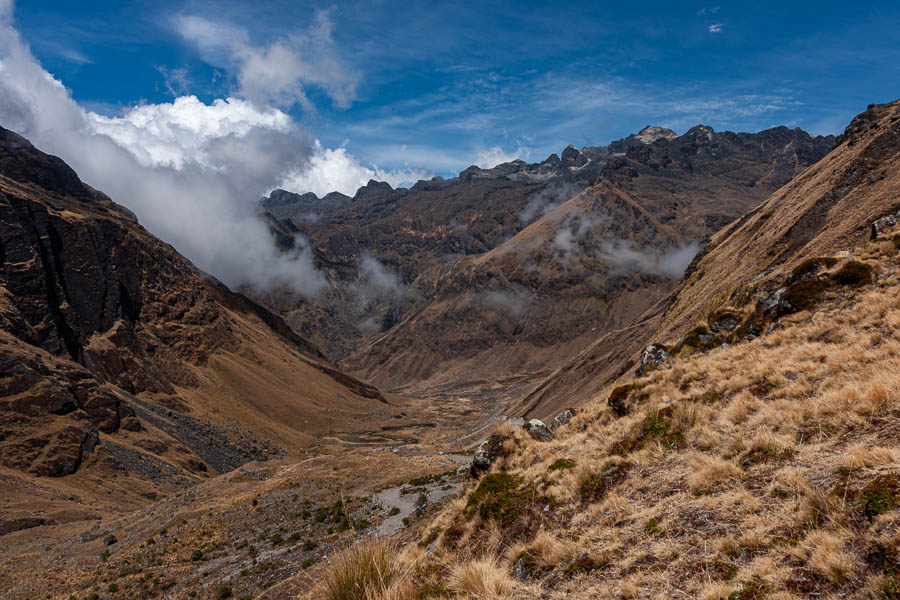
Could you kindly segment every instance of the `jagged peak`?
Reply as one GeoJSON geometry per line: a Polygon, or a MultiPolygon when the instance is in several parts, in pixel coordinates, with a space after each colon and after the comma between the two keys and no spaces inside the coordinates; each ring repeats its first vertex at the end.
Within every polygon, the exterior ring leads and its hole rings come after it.
{"type": "Polygon", "coordinates": [[[677,138],[678,134],[674,131],[665,127],[648,125],[641,129],[640,131],[635,137],[646,144],[652,143],[659,139],[664,139],[669,140],[677,138]]]}

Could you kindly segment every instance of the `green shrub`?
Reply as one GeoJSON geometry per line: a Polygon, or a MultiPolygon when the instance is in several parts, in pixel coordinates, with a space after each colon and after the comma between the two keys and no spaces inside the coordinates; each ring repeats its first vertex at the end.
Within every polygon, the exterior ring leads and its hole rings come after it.
{"type": "Polygon", "coordinates": [[[220,585],[215,589],[214,593],[214,597],[218,600],[224,600],[232,597],[233,593],[231,587],[227,585],[220,585]]]}
{"type": "Polygon", "coordinates": [[[393,507],[388,513],[388,517],[392,517],[396,515],[400,514],[401,510],[397,507],[393,507]]]}
{"type": "Polygon", "coordinates": [[[115,583],[110,583],[107,588],[107,592],[111,593],[115,593],[119,591],[119,586],[115,583]]]}
{"type": "Polygon", "coordinates": [[[804,280],[793,284],[787,288],[782,299],[790,306],[791,312],[797,312],[811,308],[820,302],[829,286],[829,282],[825,280],[815,279],[811,280],[804,280]]]}
{"type": "Polygon", "coordinates": [[[483,520],[494,520],[502,527],[510,525],[520,518],[531,504],[545,500],[536,496],[536,491],[531,485],[523,485],[522,478],[503,472],[489,474],[483,477],[479,485],[470,497],[464,510],[465,516],[471,516],[477,511],[483,520]]]}
{"type": "Polygon", "coordinates": [[[282,544],[284,540],[280,534],[276,533],[270,537],[270,542],[274,545],[276,546],[282,544]]]}
{"type": "Polygon", "coordinates": [[[900,477],[896,474],[885,474],[877,477],[860,492],[858,499],[859,504],[864,513],[870,520],[876,516],[900,506],[900,477]]]}
{"type": "Polygon", "coordinates": [[[900,251],[900,234],[897,234],[893,236],[892,240],[893,246],[896,250],[900,251]]]}
{"type": "Polygon", "coordinates": [[[574,462],[568,459],[562,458],[557,460],[548,467],[548,471],[554,471],[561,470],[570,469],[574,467],[574,462]]]}
{"type": "Polygon", "coordinates": [[[758,583],[752,582],[747,584],[739,591],[731,593],[726,600],[763,600],[769,596],[769,589],[765,586],[758,583]]]}
{"type": "Polygon", "coordinates": [[[191,561],[195,561],[193,562],[199,561],[203,559],[204,555],[203,551],[199,549],[196,550],[191,553],[191,561]]]}
{"type": "Polygon", "coordinates": [[[817,258],[811,258],[803,261],[792,271],[791,275],[794,280],[801,279],[807,276],[814,275],[818,273],[825,268],[830,268],[837,264],[838,259],[831,257],[819,257],[817,258]]]}
{"type": "Polygon", "coordinates": [[[588,477],[580,486],[580,493],[581,497],[584,502],[595,502],[603,498],[607,491],[626,478],[629,465],[623,463],[621,464],[607,464],[601,471],[588,477]]]}
{"type": "Polygon", "coordinates": [[[566,568],[565,573],[569,577],[584,573],[587,573],[604,568],[610,564],[604,559],[596,559],[585,554],[583,554],[577,558],[566,568]]]}

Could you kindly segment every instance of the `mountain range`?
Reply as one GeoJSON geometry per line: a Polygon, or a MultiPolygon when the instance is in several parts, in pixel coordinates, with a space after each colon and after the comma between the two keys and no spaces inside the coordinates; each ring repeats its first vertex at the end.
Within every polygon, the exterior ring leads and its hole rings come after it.
{"type": "MultiPolygon", "coordinates": [[[[570,148],[539,163],[511,162],[489,169],[467,168],[456,179],[420,181],[409,189],[392,190],[386,183],[370,182],[352,198],[334,193],[321,199],[277,190],[261,203],[284,236],[300,233],[314,247],[319,265],[334,285],[316,298],[256,298],[283,315],[292,326],[315,341],[338,366],[387,390],[421,395],[448,394],[483,397],[508,404],[529,391],[604,334],[614,334],[648,318],[654,307],[671,293],[691,259],[710,235],[748,211],[830,150],[835,140],[781,127],[754,134],[733,134],[698,125],[682,135],[654,126],[603,147],[570,148]]],[[[562,401],[539,401],[533,406],[522,406],[518,411],[546,418],[562,401]]],[[[636,351],[643,340],[630,336],[636,351]]]]}
{"type": "Polygon", "coordinates": [[[46,154],[12,131],[0,128],[0,579],[4,598],[489,598],[685,597],[743,599],[774,597],[894,598],[899,588],[898,537],[898,266],[900,237],[900,102],[869,106],[836,138],[780,127],[748,135],[695,126],[683,134],[653,126],[603,147],[570,148],[539,163],[516,161],[397,189],[373,180],[352,197],[272,191],[259,206],[280,251],[307,247],[330,285],[312,298],[287,290],[229,289],[143,228],[129,210],[86,183],[60,159],[46,154]]]}

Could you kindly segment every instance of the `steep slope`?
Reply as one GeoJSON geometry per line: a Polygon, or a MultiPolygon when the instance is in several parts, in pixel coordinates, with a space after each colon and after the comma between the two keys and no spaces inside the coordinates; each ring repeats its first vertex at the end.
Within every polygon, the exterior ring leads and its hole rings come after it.
{"type": "Polygon", "coordinates": [[[640,362],[641,352],[649,341],[672,347],[708,316],[717,312],[737,314],[755,309],[751,301],[765,291],[768,303],[784,283],[786,275],[809,257],[830,256],[871,238],[873,222],[900,211],[900,198],[895,174],[897,167],[897,103],[873,106],[855,118],[838,140],[832,153],[771,196],[765,203],[715,234],[685,276],[685,283],[650,318],[656,320],[632,331],[623,347],[618,337],[598,340],[535,388],[518,406],[517,413],[529,416],[546,416],[554,411],[540,411],[544,405],[556,410],[570,403],[590,398],[624,371],[640,362]]]}
{"type": "Polygon", "coordinates": [[[900,208],[900,102],[890,104],[873,105],[854,119],[826,158],[781,189],[758,208],[715,235],[664,317],[662,329],[653,338],[665,343],[675,341],[702,317],[730,304],[739,304],[765,292],[774,293],[786,276],[805,259],[831,255],[873,238],[873,223],[886,216],[896,215],[900,208]]]}
{"type": "Polygon", "coordinates": [[[172,248],[146,232],[126,209],[84,184],[60,159],[41,153],[16,134],[0,128],[0,469],[5,499],[27,499],[3,510],[4,524],[46,507],[44,521],[82,518],[87,513],[100,514],[110,505],[120,510],[252,460],[298,451],[322,434],[360,418],[389,408],[378,390],[334,369],[314,346],[295,334],[279,317],[199,272],[172,248]]]}
{"type": "MultiPolygon", "coordinates": [[[[484,250],[466,249],[463,256],[443,257],[409,246],[397,246],[411,257],[400,264],[416,273],[407,295],[417,299],[394,307],[387,327],[340,364],[385,388],[425,394],[437,393],[487,395],[500,402],[518,397],[604,334],[630,326],[672,291],[698,242],[744,213],[802,169],[822,156],[832,141],[781,128],[754,134],[717,133],[699,125],[681,136],[662,136],[647,144],[630,138],[622,151],[568,169],[569,180],[552,180],[537,191],[509,192],[509,198],[488,195],[468,222],[465,210],[455,216],[471,228],[493,226],[497,229],[478,237],[491,241],[484,250]],[[598,163],[597,173],[582,192],[576,175],[598,163]],[[514,235],[503,240],[503,233],[520,228],[514,235]]],[[[472,184],[452,183],[430,202],[448,209],[456,204],[447,190],[470,190],[472,184]]],[[[388,210],[401,212],[400,204],[418,196],[414,190],[397,193],[388,210]]],[[[517,170],[501,179],[478,178],[480,185],[507,185],[517,170]]],[[[597,155],[597,149],[586,149],[577,156],[597,155]]],[[[409,225],[409,232],[420,230],[421,225],[409,225]]],[[[542,417],[557,406],[547,405],[542,417]]]]}
{"type": "Polygon", "coordinates": [[[446,597],[575,598],[698,598],[704,600],[774,598],[896,598],[900,585],[900,234],[898,209],[900,138],[900,104],[872,106],[853,122],[831,153],[748,216],[715,237],[710,251],[696,262],[696,271],[681,284],[656,339],[678,341],[646,358],[637,377],[631,370],[549,436],[505,424],[484,446],[483,457],[494,462],[422,532],[421,544],[388,562],[397,574],[385,598],[446,597]]]}

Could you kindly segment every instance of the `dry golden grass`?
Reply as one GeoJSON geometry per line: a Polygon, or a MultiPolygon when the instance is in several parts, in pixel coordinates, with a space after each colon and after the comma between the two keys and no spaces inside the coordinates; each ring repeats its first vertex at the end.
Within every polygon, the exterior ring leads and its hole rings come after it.
{"type": "Polygon", "coordinates": [[[791,319],[774,332],[737,345],[678,359],[669,367],[635,380],[645,398],[628,416],[618,417],[605,405],[606,394],[585,406],[556,440],[540,443],[505,425],[511,454],[494,468],[517,475],[554,504],[534,529],[492,526],[465,512],[466,494],[439,517],[441,523],[465,522],[464,541],[456,547],[480,550],[467,558],[450,549],[437,560],[453,563],[450,590],[467,597],[618,598],[772,598],[884,598],[886,586],[898,586],[897,574],[882,570],[871,558],[876,542],[896,550],[900,529],[900,511],[896,505],[869,518],[863,513],[864,491],[877,477],[900,472],[900,282],[896,255],[873,257],[882,276],[871,285],[837,295],[815,311],[791,319]],[[585,494],[585,485],[597,485],[596,475],[612,465],[625,466],[622,476],[603,481],[601,494],[585,494]],[[529,574],[523,583],[510,579],[516,560],[529,555],[529,574]],[[561,457],[571,461],[571,468],[550,469],[561,457]]]}
{"type": "Polygon", "coordinates": [[[512,592],[513,583],[506,568],[502,566],[492,557],[487,556],[470,561],[458,563],[452,567],[447,588],[465,597],[482,600],[492,600],[506,597],[512,592]]]}

